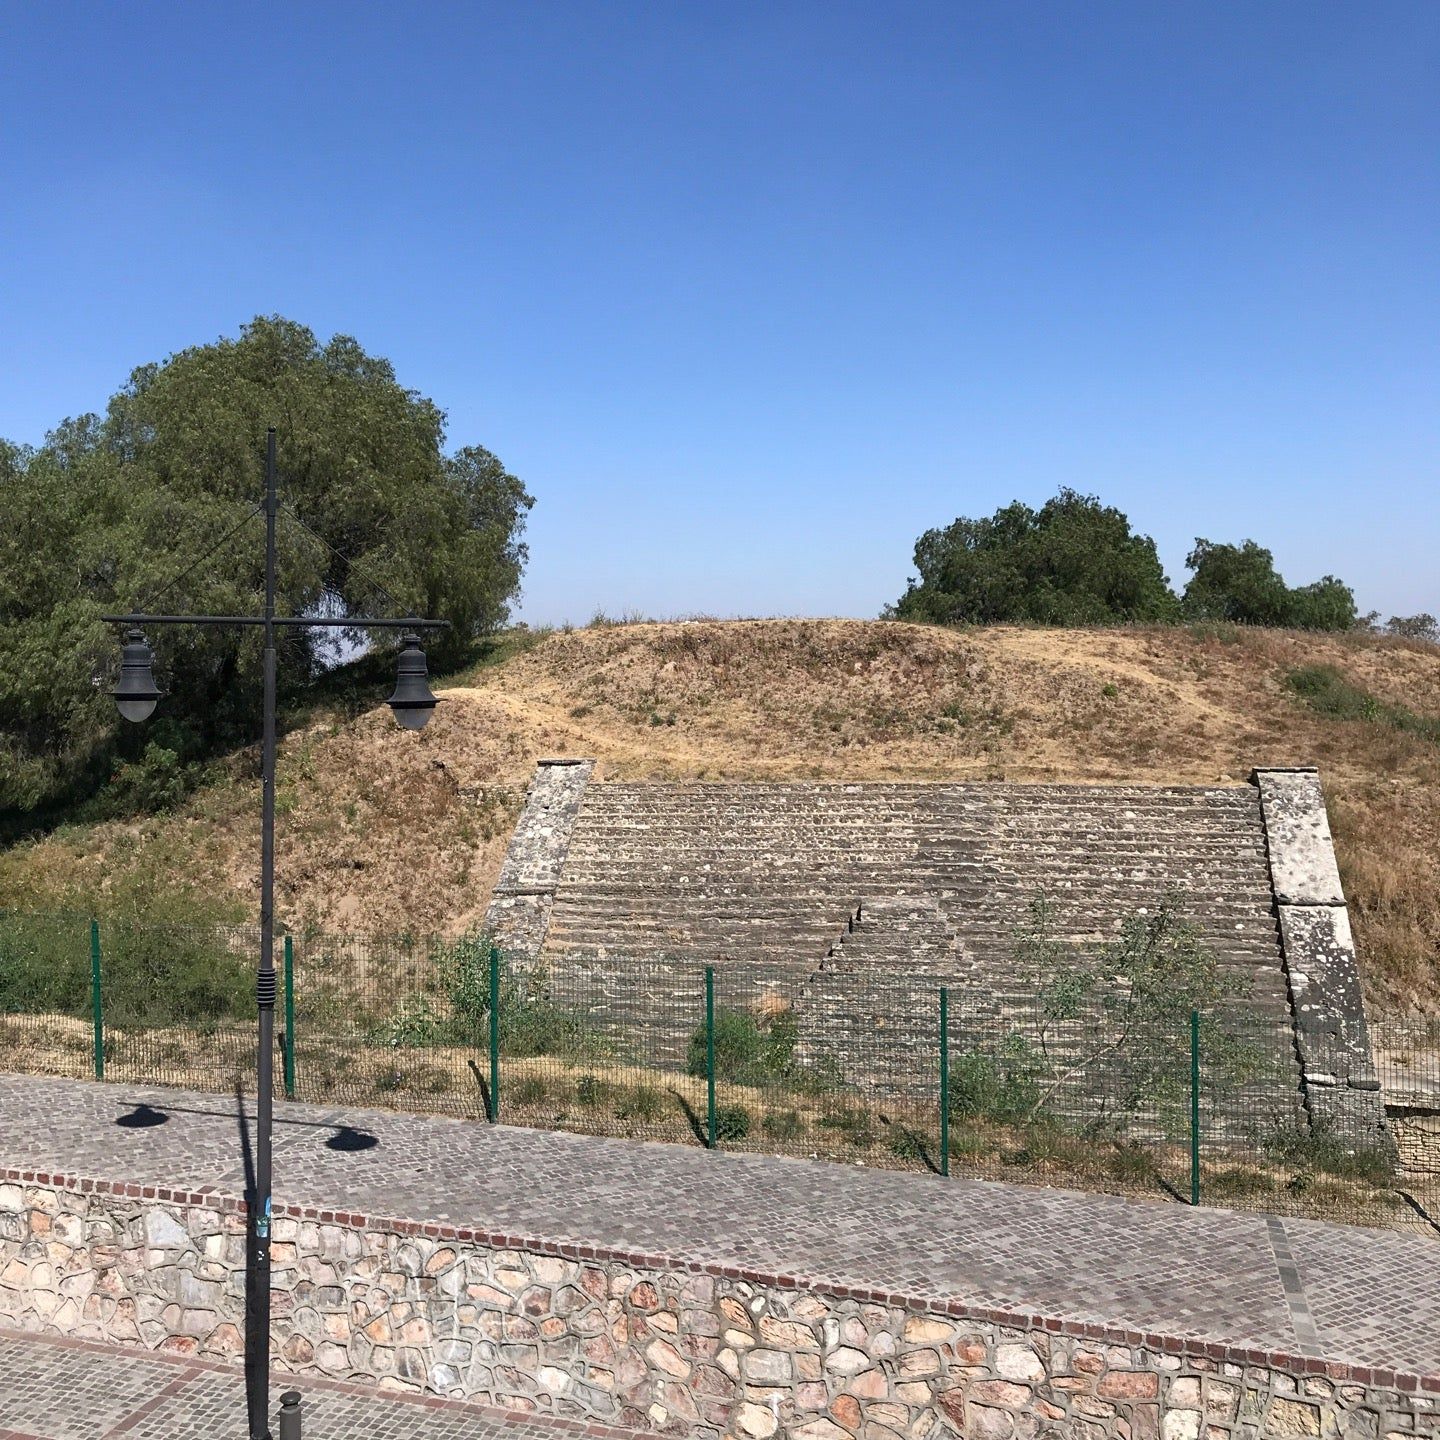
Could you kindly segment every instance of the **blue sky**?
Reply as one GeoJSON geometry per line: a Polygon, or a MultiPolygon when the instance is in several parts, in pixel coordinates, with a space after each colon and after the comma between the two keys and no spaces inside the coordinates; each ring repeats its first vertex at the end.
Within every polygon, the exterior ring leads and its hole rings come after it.
{"type": "Polygon", "coordinates": [[[1440,608],[1440,5],[1315,3],[786,3],[260,4],[255,5],[0,3],[0,435],[36,443],[61,416],[101,407],[134,365],[228,333],[262,311],[353,335],[449,412],[451,442],[488,445],[535,493],[524,616],[581,622],[593,612],[871,615],[901,592],[919,531],[1020,498],[1039,504],[1062,483],[1101,494],[1157,539],[1174,581],[1193,537],[1265,542],[1292,583],[1336,571],[1383,614],[1440,608]]]}

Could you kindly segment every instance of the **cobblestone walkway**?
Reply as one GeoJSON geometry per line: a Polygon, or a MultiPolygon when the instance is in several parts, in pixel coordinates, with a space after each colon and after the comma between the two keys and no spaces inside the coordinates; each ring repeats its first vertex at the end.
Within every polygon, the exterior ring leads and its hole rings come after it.
{"type": "MultiPolygon", "coordinates": [[[[276,1120],[275,1202],[477,1229],[895,1294],[924,1301],[943,1300],[1431,1374],[1440,1374],[1440,1245],[1423,1238],[1328,1224],[760,1156],[714,1155],[699,1150],[380,1112],[283,1105],[276,1120]]],[[[212,1095],[0,1074],[0,1166],[239,1195],[244,1187],[236,1101],[212,1095]]]]}
{"type": "MultiPolygon", "coordinates": [[[[239,1372],[203,1362],[116,1349],[85,1342],[0,1332],[0,1440],[215,1440],[241,1440],[247,1432],[243,1379],[239,1372]]],[[[630,1440],[629,1433],[557,1420],[513,1416],[462,1403],[381,1394],[369,1388],[308,1378],[300,1382],[304,1440],[569,1440],[598,1435],[630,1440]]],[[[289,1385],[279,1376],[271,1395],[278,1416],[278,1395],[289,1385]]]]}

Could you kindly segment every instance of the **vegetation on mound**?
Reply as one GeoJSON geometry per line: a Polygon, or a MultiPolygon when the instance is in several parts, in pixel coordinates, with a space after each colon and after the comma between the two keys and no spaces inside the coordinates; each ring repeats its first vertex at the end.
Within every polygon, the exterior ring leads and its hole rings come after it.
{"type": "MultiPolygon", "coordinates": [[[[398,741],[373,688],[357,687],[346,703],[325,694],[281,741],[277,879],[280,916],[294,928],[462,933],[479,925],[538,755],[595,755],[598,778],[1089,781],[1182,784],[1242,783],[1254,764],[1320,764],[1369,998],[1383,1008],[1432,1007],[1440,990],[1440,748],[1416,731],[1380,721],[1345,723],[1312,707],[1285,679],[1303,666],[1326,665],[1379,702],[1423,717],[1440,715],[1440,652],[1423,640],[1259,629],[1220,622],[1059,631],[1020,627],[956,630],[892,622],[755,620],[641,624],[545,634],[521,629],[481,642],[424,733],[398,741]],[[675,724],[650,725],[650,711],[675,716],[675,724]]],[[[252,915],[258,807],[253,750],[217,762],[200,788],[166,814],[69,825],[0,852],[0,903],[23,909],[63,906],[133,914],[155,906],[161,919],[242,920],[252,915]]]]}
{"type": "MultiPolygon", "coordinates": [[[[445,453],[444,416],[433,403],[398,382],[390,365],[341,335],[322,346],[308,329],[277,317],[259,317],[238,338],[195,347],[135,370],[105,412],[63,422],[38,450],[0,442],[0,813],[78,803],[102,790],[148,809],[173,804],[195,779],[197,764],[254,735],[258,727],[261,651],[255,631],[230,627],[166,628],[151,636],[166,697],[161,723],[143,730],[122,726],[96,677],[112,661],[115,638],[100,613],[153,607],[234,615],[260,613],[263,596],[259,513],[267,423],[284,418],[278,438],[283,503],[278,528],[280,609],[284,615],[422,613],[450,620],[453,628],[431,646],[437,660],[457,660],[474,640],[505,623],[527,554],[521,537],[531,498],[494,455],[476,445],[445,453]]],[[[280,636],[282,684],[309,681],[336,658],[336,632],[289,629],[280,636]]]]}
{"type": "MultiPolygon", "coordinates": [[[[913,561],[919,575],[888,614],[895,618],[941,624],[1023,622],[1074,626],[1192,619],[1326,631],[1352,630],[1359,620],[1352,591],[1333,575],[1293,589],[1277,574],[1271,552],[1248,539],[1238,546],[1198,538],[1185,563],[1193,574],[1181,598],[1172,591],[1151,537],[1133,533],[1128,516],[1094,498],[1066,488],[1037,511],[1017,500],[986,519],[958,518],[947,527],[926,531],[916,542],[913,561]]],[[[1394,622],[1409,634],[1426,616],[1394,622]]]]}
{"type": "Polygon", "coordinates": [[[1349,681],[1334,665],[1306,665],[1291,671],[1286,677],[1286,684],[1314,710],[1331,718],[1378,723],[1440,744],[1440,716],[1421,715],[1404,705],[1382,701],[1363,688],[1349,681]]]}

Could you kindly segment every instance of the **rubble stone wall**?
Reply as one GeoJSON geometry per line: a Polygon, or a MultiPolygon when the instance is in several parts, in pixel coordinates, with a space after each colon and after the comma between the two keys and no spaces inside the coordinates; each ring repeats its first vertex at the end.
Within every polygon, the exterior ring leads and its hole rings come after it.
{"type": "Polygon", "coordinates": [[[594,760],[540,760],[485,917],[484,928],[491,939],[515,959],[532,960],[541,952],[547,932],[556,888],[584,794],[594,768],[594,760]]]}
{"type": "MultiPolygon", "coordinates": [[[[706,1440],[919,1440],[958,1435],[988,1440],[1203,1440],[1268,1440],[1312,1436],[1398,1440],[1440,1435],[1440,1376],[1422,1377],[1115,1329],[809,1283],[794,1277],[679,1265],[661,1259],[442,1226],[310,1210],[280,1211],[273,1247],[276,1363],[292,1371],[480,1400],[494,1405],[706,1440]]],[[[11,1171],[0,1175],[0,1324],[221,1360],[235,1360],[242,1348],[245,1214],[235,1199],[11,1171]]]]}

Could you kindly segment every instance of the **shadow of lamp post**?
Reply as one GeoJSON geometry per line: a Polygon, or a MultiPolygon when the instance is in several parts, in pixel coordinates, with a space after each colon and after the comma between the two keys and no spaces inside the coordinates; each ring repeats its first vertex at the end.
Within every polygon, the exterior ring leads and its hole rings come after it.
{"type": "MultiPolygon", "coordinates": [[[[143,629],[159,625],[260,626],[264,628],[260,944],[256,987],[258,1018],[255,1183],[249,1201],[249,1241],[247,1246],[245,1365],[250,1440],[269,1440],[269,1385],[274,1014],[278,990],[273,952],[274,830],[276,749],[276,629],[328,627],[364,630],[398,629],[403,632],[395,689],[388,701],[399,723],[408,730],[421,730],[438,704],[429,686],[427,666],[418,631],[447,628],[450,622],[407,618],[318,618],[276,615],[278,486],[276,472],[276,431],[267,432],[265,515],[265,604],[262,616],[128,614],[103,616],[103,620],[127,626],[119,678],[112,695],[123,719],[141,723],[153,713],[161,696],[153,677],[153,655],[143,629]]],[[[298,1395],[288,1391],[284,1430],[298,1436],[298,1395]]]]}

